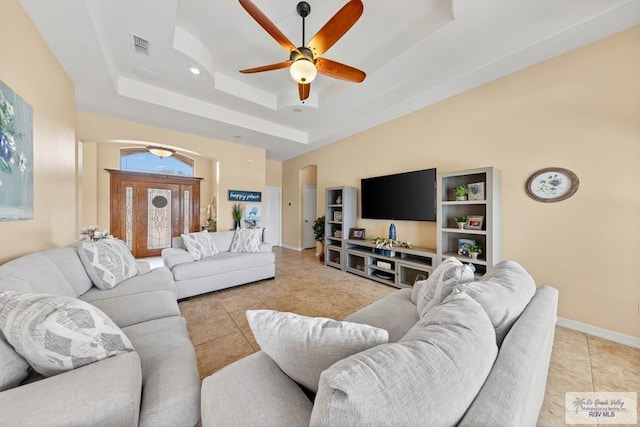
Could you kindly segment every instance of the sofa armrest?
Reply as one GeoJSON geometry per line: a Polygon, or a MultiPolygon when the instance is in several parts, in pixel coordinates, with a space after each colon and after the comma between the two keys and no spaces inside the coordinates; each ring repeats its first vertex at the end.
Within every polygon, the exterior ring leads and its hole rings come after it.
{"type": "Polygon", "coordinates": [[[137,353],[133,352],[113,357],[61,374],[8,390],[0,392],[0,426],[35,426],[46,425],[91,426],[117,425],[128,426],[138,425],[142,383],[140,359],[137,353]]]}
{"type": "Polygon", "coordinates": [[[259,250],[261,252],[272,252],[273,245],[269,243],[262,242],[260,245],[259,250]]]}
{"type": "Polygon", "coordinates": [[[181,264],[193,262],[196,260],[192,257],[186,249],[178,248],[166,248],[162,250],[161,255],[165,266],[172,270],[176,265],[181,264]]]}
{"type": "Polygon", "coordinates": [[[278,368],[274,361],[261,350],[227,366],[203,380],[201,399],[202,427],[247,426],[308,426],[311,417],[312,403],[298,385],[278,368]]]}

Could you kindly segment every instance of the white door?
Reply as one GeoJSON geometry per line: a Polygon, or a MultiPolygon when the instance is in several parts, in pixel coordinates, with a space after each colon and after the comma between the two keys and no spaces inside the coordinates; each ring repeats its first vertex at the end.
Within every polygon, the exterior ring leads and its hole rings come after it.
{"type": "Polygon", "coordinates": [[[303,249],[311,248],[315,248],[316,245],[313,230],[313,225],[316,218],[316,203],[317,191],[316,187],[304,186],[303,191],[303,249]]]}
{"type": "Polygon", "coordinates": [[[264,214],[264,241],[275,246],[281,246],[282,224],[282,204],[281,187],[266,187],[266,196],[264,214]]]}

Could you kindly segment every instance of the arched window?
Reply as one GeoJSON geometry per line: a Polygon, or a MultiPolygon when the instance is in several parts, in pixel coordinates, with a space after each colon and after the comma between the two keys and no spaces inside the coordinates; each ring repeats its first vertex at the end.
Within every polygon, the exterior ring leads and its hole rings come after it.
{"type": "Polygon", "coordinates": [[[120,170],[124,171],[150,173],[156,174],[194,177],[194,160],[181,154],[176,153],[169,157],[162,158],[150,153],[144,148],[128,148],[120,150],[120,170]]]}

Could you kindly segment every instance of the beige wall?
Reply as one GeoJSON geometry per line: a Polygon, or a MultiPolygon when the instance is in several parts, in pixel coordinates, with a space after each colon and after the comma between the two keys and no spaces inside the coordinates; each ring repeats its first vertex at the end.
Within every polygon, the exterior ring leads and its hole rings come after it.
{"type": "Polygon", "coordinates": [[[282,187],[282,162],[278,161],[268,160],[266,162],[266,186],[277,187],[282,187]]]}
{"type": "MultiPolygon", "coordinates": [[[[76,117],[76,130],[77,138],[84,143],[101,142],[127,141],[128,145],[132,141],[145,144],[152,143],[171,147],[191,156],[195,155],[206,159],[217,160],[219,169],[218,204],[218,229],[232,229],[231,202],[227,200],[227,193],[230,189],[234,190],[265,191],[266,171],[266,154],[264,149],[251,147],[141,124],[78,111],[76,117]]],[[[97,220],[102,224],[108,222],[108,213],[100,209],[97,220]]],[[[203,192],[206,201],[204,208],[209,203],[211,195],[203,192]]],[[[215,166],[212,166],[212,173],[216,173],[215,166]]],[[[104,175],[102,171],[98,171],[99,177],[104,175]]],[[[105,202],[98,202],[99,206],[105,202]]]]}
{"type": "MultiPolygon", "coordinates": [[[[519,261],[535,278],[538,284],[551,284],[560,290],[559,316],[638,337],[640,333],[640,282],[636,268],[640,254],[640,197],[636,196],[640,174],[640,26],[630,30],[511,75],[337,143],[287,161],[283,164],[283,198],[294,203],[299,194],[298,171],[307,164],[318,164],[318,209],[320,214],[324,201],[323,189],[328,186],[349,185],[358,187],[362,177],[434,167],[443,172],[493,165],[502,170],[503,257],[519,261]],[[549,166],[565,167],[575,172],[580,179],[580,188],[572,198],[558,203],[539,203],[528,198],[523,188],[529,174],[549,166]]],[[[397,221],[398,238],[424,246],[436,247],[435,224],[397,221]]],[[[284,207],[284,245],[295,245],[300,238],[297,218],[289,207],[284,207]]],[[[389,221],[360,221],[359,225],[367,229],[367,235],[386,234],[389,221]]]]}
{"type": "Polygon", "coordinates": [[[74,129],[75,98],[73,85],[18,2],[13,0],[1,1],[0,5],[0,79],[26,101],[33,109],[34,158],[29,160],[33,162],[34,178],[34,220],[0,222],[0,234],[4,243],[0,249],[0,263],[32,251],[70,244],[77,238],[75,173],[76,163],[74,129]]]}
{"type": "MultiPolygon", "coordinates": [[[[120,149],[137,147],[131,144],[109,143],[81,143],[83,154],[83,172],[82,176],[83,204],[82,216],[84,225],[98,224],[101,229],[110,229],[110,175],[105,169],[120,170],[120,149]]],[[[194,160],[194,172],[196,177],[203,178],[200,183],[200,223],[204,224],[207,218],[206,209],[216,188],[215,181],[215,175],[216,162],[199,156],[186,154],[194,160]]]]}

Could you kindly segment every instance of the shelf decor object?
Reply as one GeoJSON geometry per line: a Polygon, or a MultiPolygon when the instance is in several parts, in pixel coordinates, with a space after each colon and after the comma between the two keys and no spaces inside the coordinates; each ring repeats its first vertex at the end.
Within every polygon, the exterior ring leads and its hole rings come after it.
{"type": "Polygon", "coordinates": [[[499,169],[492,167],[485,167],[468,170],[438,173],[437,192],[437,264],[442,263],[447,257],[455,257],[464,263],[473,263],[476,277],[482,276],[492,266],[501,261],[501,223],[500,218],[501,174],[499,169]],[[474,244],[482,248],[482,255],[476,259],[470,258],[471,248],[474,244]],[[459,200],[455,191],[461,187],[467,189],[469,197],[465,200],[459,200]],[[457,224],[462,217],[466,218],[465,228],[459,228],[457,224]]]}
{"type": "Polygon", "coordinates": [[[572,196],[578,190],[579,184],[579,180],[576,174],[567,169],[555,167],[551,167],[536,171],[530,176],[525,185],[525,189],[529,197],[537,201],[546,203],[562,201],[572,196]]]}

